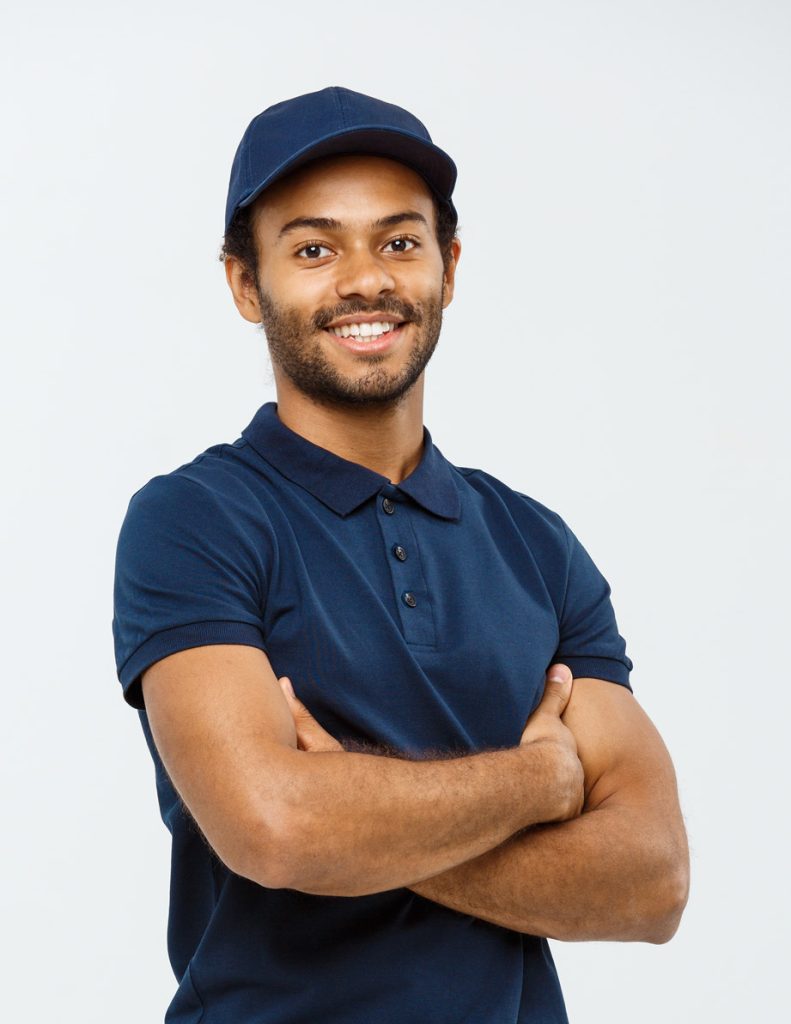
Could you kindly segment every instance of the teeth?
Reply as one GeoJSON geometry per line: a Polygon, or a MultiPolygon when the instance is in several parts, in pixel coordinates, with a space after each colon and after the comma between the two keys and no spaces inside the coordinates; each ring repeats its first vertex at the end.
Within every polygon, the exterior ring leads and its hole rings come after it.
{"type": "Polygon", "coordinates": [[[336,336],[345,338],[350,336],[359,337],[378,337],[394,329],[397,324],[389,322],[375,322],[373,323],[347,324],[339,327],[331,327],[330,329],[336,336]]]}

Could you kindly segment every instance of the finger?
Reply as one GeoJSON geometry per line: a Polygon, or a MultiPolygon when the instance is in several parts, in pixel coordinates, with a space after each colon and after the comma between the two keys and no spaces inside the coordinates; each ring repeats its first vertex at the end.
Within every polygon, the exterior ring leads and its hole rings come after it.
{"type": "Polygon", "coordinates": [[[292,684],[288,677],[282,677],[278,680],[289,703],[296,730],[299,749],[310,751],[315,750],[330,750],[343,749],[341,744],[319,724],[307,708],[294,693],[292,684]]]}
{"type": "Polygon", "coordinates": [[[277,679],[286,697],[296,700],[296,698],[291,681],[286,675],[277,679]]]}
{"type": "Polygon", "coordinates": [[[543,696],[540,705],[540,711],[558,716],[564,712],[571,695],[573,678],[572,673],[568,666],[557,662],[549,668],[543,696]]]}
{"type": "Polygon", "coordinates": [[[289,677],[285,676],[278,680],[286,697],[293,715],[298,726],[315,721],[305,705],[299,699],[296,695],[289,677]]]}

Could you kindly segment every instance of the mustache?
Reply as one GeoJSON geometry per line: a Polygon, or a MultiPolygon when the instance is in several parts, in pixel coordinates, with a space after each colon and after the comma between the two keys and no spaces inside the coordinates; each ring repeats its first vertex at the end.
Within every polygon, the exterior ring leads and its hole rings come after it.
{"type": "Polygon", "coordinates": [[[322,310],[316,313],[313,319],[316,329],[320,330],[324,329],[335,320],[347,316],[360,315],[385,314],[397,322],[410,321],[420,324],[423,318],[419,308],[413,304],[386,299],[373,306],[359,302],[342,303],[331,309],[322,310]]]}

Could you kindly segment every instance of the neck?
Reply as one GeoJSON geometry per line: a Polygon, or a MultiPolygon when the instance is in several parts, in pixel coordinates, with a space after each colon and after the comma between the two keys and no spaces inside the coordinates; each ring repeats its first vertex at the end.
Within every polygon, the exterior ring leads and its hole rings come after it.
{"type": "Polygon", "coordinates": [[[277,381],[277,415],[287,427],[313,443],[338,455],[387,477],[394,484],[400,483],[417,467],[422,455],[423,427],[423,375],[396,405],[385,407],[324,405],[298,391],[286,381],[277,381]]]}

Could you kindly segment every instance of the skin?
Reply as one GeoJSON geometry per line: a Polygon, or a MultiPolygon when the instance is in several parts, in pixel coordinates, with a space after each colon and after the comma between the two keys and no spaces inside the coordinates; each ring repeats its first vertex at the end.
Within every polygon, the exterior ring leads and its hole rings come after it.
{"type": "MultiPolygon", "coordinates": [[[[271,354],[280,420],[308,440],[400,483],[418,464],[422,453],[424,373],[439,336],[442,312],[452,300],[461,245],[455,240],[448,266],[444,266],[434,231],[434,207],[428,187],[418,175],[398,162],[356,154],[314,162],[266,190],[256,207],[253,221],[260,263],[256,281],[235,258],[226,260],[226,276],[238,311],[247,320],[264,326],[271,354]],[[350,313],[380,313],[410,321],[396,344],[384,354],[350,352],[323,328],[332,321],[350,313]],[[284,224],[305,217],[335,219],[336,227],[302,228],[282,234],[284,224]],[[409,211],[419,217],[388,227],[373,227],[375,221],[409,211]]],[[[408,882],[416,893],[445,906],[515,930],[569,940],[605,939],[665,942],[676,932],[689,893],[689,855],[672,762],[659,734],[631,693],[624,687],[593,678],[572,680],[568,666],[550,666],[544,698],[525,726],[520,749],[551,751],[554,765],[578,765],[577,796],[565,796],[564,810],[496,842],[489,837],[476,855],[455,853],[446,870],[415,870],[408,882]]],[[[178,653],[157,663],[144,676],[145,699],[157,744],[168,769],[199,821],[210,821],[219,798],[211,794],[212,780],[225,777],[232,762],[205,765],[205,782],[194,788],[186,768],[198,744],[206,752],[204,728],[216,719],[212,708],[195,715],[196,729],[189,733],[182,705],[168,704],[176,690],[177,668],[213,656],[198,651],[178,653]]],[[[348,751],[320,727],[282,679],[283,701],[289,712],[290,745],[317,760],[327,778],[340,778],[337,758],[348,759],[349,770],[405,787],[388,807],[412,808],[406,794],[420,789],[418,775],[397,774],[398,759],[368,757],[348,751]]],[[[332,831],[318,837],[330,841],[347,820],[359,846],[363,818],[397,864],[404,823],[371,820],[371,810],[352,807],[335,816],[332,831]]],[[[367,892],[405,883],[394,876],[370,876],[367,892]]],[[[229,815],[210,836],[220,849],[234,817],[229,815]]],[[[436,778],[455,767],[450,763],[426,767],[420,778],[436,778]]],[[[354,894],[338,881],[303,890],[354,894]]],[[[431,843],[430,817],[422,817],[419,839],[431,843]]],[[[195,694],[200,676],[195,674],[184,692],[195,694]]],[[[249,719],[249,708],[240,708],[240,722],[249,719]]],[[[376,800],[380,785],[364,789],[376,800]]],[[[262,777],[254,764],[250,778],[262,777]]],[[[298,790],[303,800],[313,789],[298,790]]],[[[340,788],[331,799],[344,799],[340,788]]]]}
{"type": "Polygon", "coordinates": [[[400,482],[418,465],[422,453],[424,369],[439,336],[442,310],[451,303],[461,243],[454,239],[450,264],[445,270],[434,230],[434,208],[430,192],[422,178],[406,166],[384,158],[352,155],[323,160],[299,170],[267,190],[253,217],[259,254],[258,282],[251,281],[239,261],[228,259],[225,272],[239,313],[250,322],[264,324],[273,365],[279,418],[289,427],[320,446],[400,482]],[[384,355],[352,353],[340,345],[322,326],[348,314],[381,312],[412,320],[396,348],[384,355]],[[332,230],[301,229],[280,237],[280,229],[293,219],[306,216],[335,218],[344,228],[332,230]],[[372,232],[370,225],[376,219],[410,211],[420,214],[425,221],[412,220],[372,232]],[[320,258],[310,258],[300,250],[309,243],[321,243],[320,258]],[[401,253],[392,240],[406,236],[415,244],[401,253]]]}
{"type": "MultiPolygon", "coordinates": [[[[501,845],[448,870],[408,886],[419,895],[458,911],[519,932],[569,941],[609,940],[666,943],[676,932],[689,895],[689,854],[671,760],[658,732],[628,690],[604,680],[581,678],[573,679],[569,667],[557,662],[548,671],[544,697],[522,730],[521,746],[548,739],[574,749],[584,769],[583,803],[565,821],[539,825],[511,836],[501,845]]],[[[291,710],[299,749],[314,752],[344,751],[344,746],[321,726],[295,694],[288,676],[278,680],[291,710]]]]}

